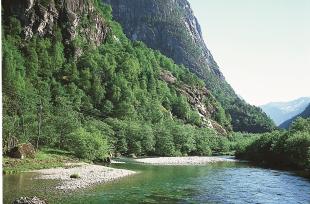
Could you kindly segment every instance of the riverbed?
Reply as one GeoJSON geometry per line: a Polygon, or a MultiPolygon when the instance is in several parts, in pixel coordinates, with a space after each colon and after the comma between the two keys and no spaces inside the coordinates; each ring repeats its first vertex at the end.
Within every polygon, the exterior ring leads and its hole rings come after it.
{"type": "Polygon", "coordinates": [[[4,203],[11,203],[14,198],[21,196],[37,196],[45,198],[51,203],[99,203],[189,203],[295,203],[310,203],[310,181],[291,172],[260,168],[244,162],[222,162],[193,166],[180,166],[154,165],[137,163],[132,160],[125,160],[126,163],[120,163],[112,164],[111,167],[136,171],[138,173],[118,180],[84,189],[69,192],[65,192],[60,190],[54,190],[60,181],[54,180],[43,180],[33,179],[38,175],[34,173],[23,173],[16,175],[4,175],[4,203]]]}

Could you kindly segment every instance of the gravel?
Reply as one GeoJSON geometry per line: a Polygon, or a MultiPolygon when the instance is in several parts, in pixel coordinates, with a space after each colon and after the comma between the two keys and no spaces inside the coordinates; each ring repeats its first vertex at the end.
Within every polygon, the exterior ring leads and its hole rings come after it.
{"type": "Polygon", "coordinates": [[[231,158],[215,157],[208,157],[194,156],[190,156],[188,157],[163,157],[149,158],[135,159],[136,162],[158,165],[202,165],[210,163],[219,162],[233,162],[237,160],[231,158]]]}
{"type": "Polygon", "coordinates": [[[95,184],[103,183],[111,181],[127,176],[131,175],[136,173],[136,172],[128,170],[111,168],[99,165],[88,164],[84,163],[74,167],[70,168],[65,167],[48,169],[37,170],[33,171],[41,174],[35,178],[38,179],[54,179],[61,180],[61,183],[55,189],[68,190],[73,190],[88,187],[95,184]],[[79,178],[70,178],[71,174],[75,174],[79,175],[79,178]]]}

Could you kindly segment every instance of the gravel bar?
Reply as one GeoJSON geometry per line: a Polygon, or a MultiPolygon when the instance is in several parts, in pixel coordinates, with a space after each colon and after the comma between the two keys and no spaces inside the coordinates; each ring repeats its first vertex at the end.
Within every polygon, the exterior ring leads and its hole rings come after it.
{"type": "Polygon", "coordinates": [[[95,184],[103,183],[111,181],[127,176],[131,175],[136,173],[136,172],[128,170],[111,168],[109,167],[98,165],[89,164],[83,163],[85,164],[79,164],[78,166],[66,168],[66,167],[37,170],[33,171],[41,174],[35,178],[38,179],[52,179],[61,180],[61,182],[57,187],[56,185],[56,189],[67,190],[73,190],[88,187],[95,184]],[[77,174],[80,178],[69,178],[73,174],[77,174]]]}
{"type": "Polygon", "coordinates": [[[165,157],[147,158],[135,159],[136,162],[147,163],[145,164],[164,165],[202,165],[210,163],[221,162],[232,162],[236,161],[236,160],[232,158],[216,157],[210,157],[194,156],[191,156],[187,157],[165,157]]]}

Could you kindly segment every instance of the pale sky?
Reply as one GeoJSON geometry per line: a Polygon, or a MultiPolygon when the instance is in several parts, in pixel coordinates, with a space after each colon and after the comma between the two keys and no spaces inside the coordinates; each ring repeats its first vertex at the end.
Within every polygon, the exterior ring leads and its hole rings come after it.
{"type": "Polygon", "coordinates": [[[310,96],[310,0],[189,0],[195,15],[198,19],[202,29],[203,36],[207,45],[221,69],[226,79],[232,86],[237,93],[248,102],[255,105],[259,105],[274,101],[286,101],[298,98],[304,96],[310,96]]]}

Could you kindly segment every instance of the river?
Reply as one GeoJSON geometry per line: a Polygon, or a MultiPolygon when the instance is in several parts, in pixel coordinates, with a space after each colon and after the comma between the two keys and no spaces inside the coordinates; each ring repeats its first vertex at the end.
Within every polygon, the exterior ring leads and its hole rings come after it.
{"type": "Polygon", "coordinates": [[[118,203],[122,204],[127,203],[210,203],[283,203],[287,204],[306,203],[310,203],[310,183],[308,179],[298,176],[291,172],[259,168],[243,162],[226,162],[210,164],[203,166],[155,166],[128,162],[124,164],[113,164],[112,167],[128,169],[138,171],[138,174],[105,184],[98,185],[87,189],[70,192],[55,191],[54,187],[58,181],[50,181],[33,179],[36,175],[32,173],[23,173],[15,175],[6,175],[3,177],[4,181],[4,203],[11,203],[14,198],[21,196],[37,196],[45,198],[51,203],[66,203],[70,204],[77,203],[118,203]]]}

